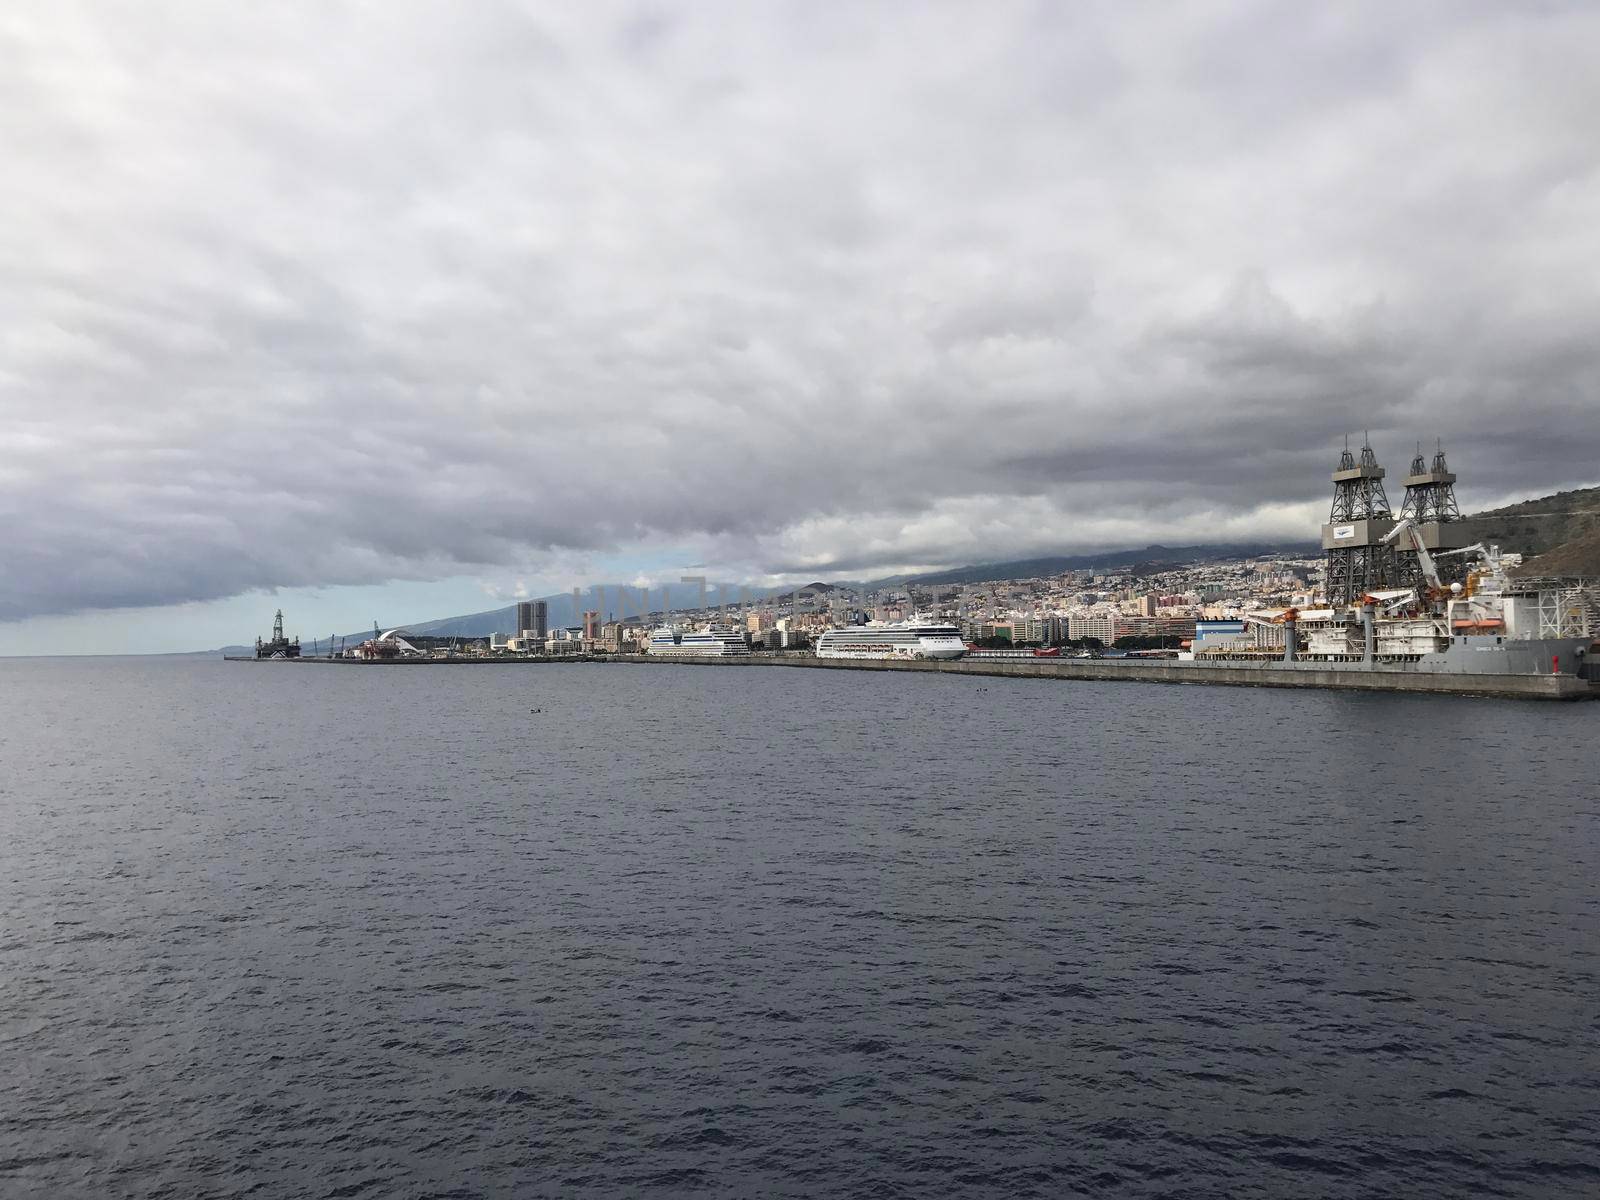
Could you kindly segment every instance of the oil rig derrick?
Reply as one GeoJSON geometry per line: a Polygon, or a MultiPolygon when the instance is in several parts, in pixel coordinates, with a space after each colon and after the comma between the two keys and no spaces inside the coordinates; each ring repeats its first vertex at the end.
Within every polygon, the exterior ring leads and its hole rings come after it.
{"type": "MultiPolygon", "coordinates": [[[[1400,516],[1411,519],[1416,525],[1415,535],[1431,554],[1461,549],[1471,542],[1463,526],[1454,493],[1455,474],[1450,471],[1441,444],[1429,467],[1419,444],[1405,483],[1406,490],[1400,516]]],[[[1409,546],[1396,552],[1396,586],[1421,587],[1425,582],[1417,553],[1409,546]]],[[[1437,560],[1442,583],[1463,582],[1467,565],[1466,557],[1453,555],[1437,560]]]]}
{"type": "Polygon", "coordinates": [[[291,641],[284,634],[282,610],[278,609],[275,615],[271,640],[264,641],[258,637],[256,641],[255,653],[256,659],[283,659],[300,657],[301,649],[298,637],[291,641]]]}
{"type": "Polygon", "coordinates": [[[1396,552],[1384,540],[1396,523],[1383,487],[1384,470],[1378,463],[1370,443],[1364,440],[1358,460],[1346,444],[1332,478],[1335,488],[1329,523],[1323,526],[1322,542],[1326,557],[1326,587],[1329,605],[1343,607],[1359,603],[1363,595],[1392,586],[1396,576],[1396,552]]]}

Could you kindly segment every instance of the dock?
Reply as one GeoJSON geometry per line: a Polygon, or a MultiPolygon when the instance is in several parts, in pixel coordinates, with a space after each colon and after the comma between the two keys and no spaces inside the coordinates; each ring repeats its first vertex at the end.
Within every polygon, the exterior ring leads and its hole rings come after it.
{"type": "Polygon", "coordinates": [[[1141,659],[925,660],[823,659],[802,655],[750,656],[613,656],[612,661],[657,665],[679,663],[708,666],[782,666],[795,668],[935,672],[971,675],[1076,680],[1415,693],[1568,701],[1600,698],[1600,687],[1577,675],[1516,675],[1418,672],[1401,667],[1364,667],[1359,664],[1293,665],[1272,662],[1223,661],[1212,663],[1141,659]]]}
{"type": "Polygon", "coordinates": [[[1213,686],[1234,686],[1449,695],[1556,701],[1600,700],[1600,684],[1573,674],[1489,674],[1422,672],[1402,666],[1339,663],[1290,665],[1274,661],[1220,661],[1204,663],[1166,659],[1060,659],[983,660],[825,659],[805,654],[753,654],[720,656],[624,654],[508,658],[482,657],[359,659],[299,658],[279,662],[371,667],[450,665],[503,666],[607,664],[657,666],[773,667],[799,669],[918,672],[999,677],[1213,686]]]}

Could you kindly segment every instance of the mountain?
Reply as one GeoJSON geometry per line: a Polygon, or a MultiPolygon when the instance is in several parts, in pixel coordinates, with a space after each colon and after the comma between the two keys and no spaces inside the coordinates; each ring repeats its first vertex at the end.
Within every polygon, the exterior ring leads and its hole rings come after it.
{"type": "Polygon", "coordinates": [[[1518,575],[1583,577],[1591,579],[1600,579],[1600,528],[1584,533],[1524,562],[1517,570],[1518,575]]]}
{"type": "MultiPolygon", "coordinates": [[[[404,629],[414,634],[441,637],[480,637],[495,633],[508,634],[516,632],[516,602],[500,608],[462,615],[384,627],[404,629]]],[[[576,605],[571,592],[528,598],[546,603],[548,627],[553,628],[578,626],[582,620],[582,611],[600,603],[593,590],[584,588],[576,605]]],[[[669,589],[672,607],[677,610],[695,607],[700,603],[700,590],[696,584],[672,584],[669,589]]],[[[614,613],[618,605],[619,585],[605,584],[606,608],[614,613]]],[[[630,616],[638,611],[641,589],[628,587],[626,609],[630,616]]],[[[660,611],[662,588],[652,588],[649,603],[653,610],[660,611]]],[[[721,596],[717,585],[707,584],[706,594],[708,603],[716,602],[721,596]]],[[[356,640],[370,636],[370,629],[359,634],[345,635],[356,640]]]]}
{"type": "Polygon", "coordinates": [[[1320,551],[1314,542],[1281,543],[1211,544],[1176,547],[1153,545],[1134,550],[1106,551],[1074,556],[1058,556],[984,564],[910,577],[904,582],[926,585],[968,584],[1054,576],[1068,571],[1137,566],[1158,570],[1184,564],[1253,557],[1275,553],[1314,555],[1320,551]]]}
{"type": "Polygon", "coordinates": [[[1528,559],[1519,570],[1518,574],[1600,576],[1600,487],[1563,492],[1477,514],[1464,519],[1474,541],[1500,544],[1505,550],[1523,553],[1528,559]]]}
{"type": "MultiPolygon", "coordinates": [[[[400,628],[416,635],[440,637],[479,637],[516,632],[516,602],[503,607],[473,613],[401,624],[379,623],[382,629],[400,628]]],[[[582,611],[599,602],[592,589],[584,588],[575,606],[571,592],[528,598],[545,601],[549,628],[572,627],[580,625],[582,611]]],[[[695,609],[702,603],[699,584],[670,584],[670,606],[676,611],[695,609]]],[[[741,594],[737,585],[706,584],[705,604],[731,603],[741,594]]],[[[751,599],[789,602],[793,588],[751,590],[751,599]]],[[[605,605],[610,614],[616,614],[621,586],[609,583],[605,588],[605,605]]],[[[627,587],[626,611],[630,619],[638,614],[641,588],[627,587]]],[[[372,636],[371,627],[333,636],[352,645],[372,636]]],[[[649,602],[652,611],[660,613],[663,588],[651,588],[649,602]]],[[[253,653],[253,646],[225,646],[220,651],[228,655],[253,653]]],[[[803,586],[816,591],[831,591],[838,585],[818,582],[803,586]]],[[[302,642],[309,654],[313,635],[302,634],[302,642]]],[[[326,645],[326,637],[318,635],[316,641],[326,645]]]]}
{"type": "MultiPolygon", "coordinates": [[[[513,604],[504,608],[400,626],[413,634],[441,637],[466,637],[515,632],[516,610],[513,604]]],[[[581,624],[583,610],[600,603],[591,589],[584,588],[575,606],[571,592],[532,598],[546,602],[549,628],[575,627],[581,624]]],[[[671,584],[670,603],[675,612],[698,608],[702,602],[702,594],[698,584],[671,584]]],[[[704,604],[717,605],[735,602],[743,594],[738,585],[707,583],[704,593],[704,604]]],[[[751,589],[748,594],[754,600],[787,602],[793,589],[751,589]]],[[[604,585],[606,612],[613,617],[618,612],[620,585],[604,585]]],[[[623,606],[630,619],[638,615],[641,589],[629,586],[623,606]]],[[[649,600],[650,611],[660,613],[662,588],[651,588],[649,600]]],[[[835,585],[818,582],[802,586],[818,591],[832,590],[835,585]]]]}

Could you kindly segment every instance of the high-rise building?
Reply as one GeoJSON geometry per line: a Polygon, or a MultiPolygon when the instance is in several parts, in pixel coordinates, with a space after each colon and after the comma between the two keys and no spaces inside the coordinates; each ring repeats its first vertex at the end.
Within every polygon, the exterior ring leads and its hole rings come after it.
{"type": "Polygon", "coordinates": [[[582,617],[583,622],[582,633],[583,639],[589,641],[595,641],[599,639],[601,626],[600,613],[595,610],[588,610],[583,612],[582,617]]]}
{"type": "Polygon", "coordinates": [[[548,633],[548,624],[547,603],[542,600],[518,602],[517,607],[518,634],[542,643],[546,640],[548,633]]]}

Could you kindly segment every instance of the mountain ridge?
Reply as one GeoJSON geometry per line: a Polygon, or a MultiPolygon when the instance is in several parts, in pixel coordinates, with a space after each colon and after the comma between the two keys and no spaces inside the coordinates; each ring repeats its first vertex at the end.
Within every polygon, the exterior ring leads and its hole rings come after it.
{"type": "Polygon", "coordinates": [[[980,564],[908,577],[906,583],[932,585],[989,582],[1048,576],[1068,571],[1141,565],[1161,566],[1228,558],[1258,557],[1269,553],[1314,554],[1319,552],[1315,541],[1268,543],[1220,543],[1170,547],[1159,544],[1134,549],[1065,556],[1054,556],[980,564]]]}

